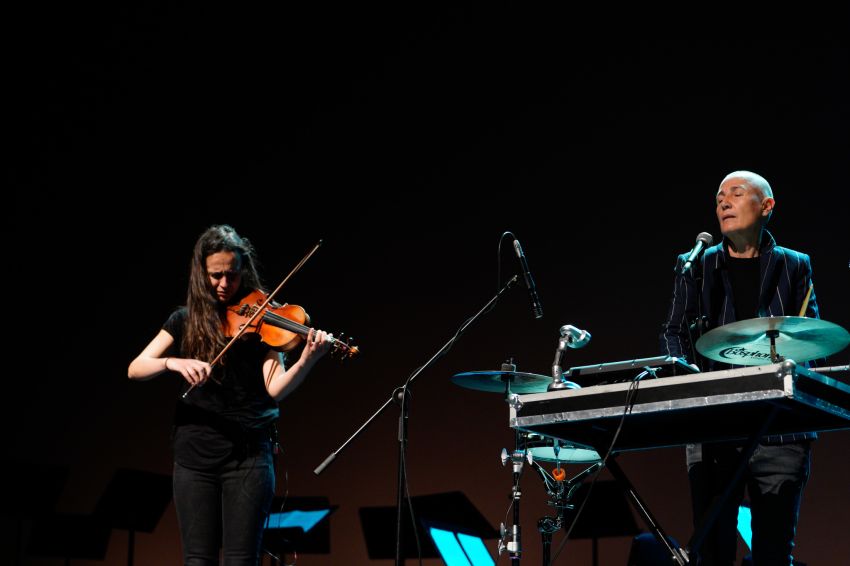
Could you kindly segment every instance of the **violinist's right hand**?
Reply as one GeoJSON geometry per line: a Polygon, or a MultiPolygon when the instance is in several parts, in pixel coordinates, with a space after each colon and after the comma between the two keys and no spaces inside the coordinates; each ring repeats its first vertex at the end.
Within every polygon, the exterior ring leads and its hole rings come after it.
{"type": "Polygon", "coordinates": [[[203,386],[209,378],[212,369],[209,363],[197,359],[177,358],[172,357],[167,359],[167,365],[169,370],[175,372],[180,373],[187,382],[193,386],[203,386]]]}

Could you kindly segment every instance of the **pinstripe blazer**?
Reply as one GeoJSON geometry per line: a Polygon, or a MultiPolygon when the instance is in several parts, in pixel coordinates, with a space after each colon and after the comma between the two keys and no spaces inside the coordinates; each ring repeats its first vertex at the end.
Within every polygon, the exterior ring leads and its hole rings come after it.
{"type": "MultiPolygon", "coordinates": [[[[707,328],[714,328],[736,321],[733,293],[726,263],[726,238],[722,242],[707,249],[698,264],[686,274],[676,276],[671,304],[660,337],[662,352],[671,356],[692,358],[688,326],[700,317],[706,317],[707,328]]],[[[808,255],[778,246],[770,233],[764,230],[760,252],[760,289],[758,303],[759,316],[798,316],[812,279],[812,270],[808,255]]],[[[816,297],[813,289],[807,308],[805,316],[819,319],[816,297]]],[[[677,259],[677,267],[681,268],[689,254],[682,254],[677,259]]],[[[722,364],[711,363],[708,369],[722,369],[722,364]]]]}
{"type": "MultiPolygon", "coordinates": [[[[688,358],[693,362],[692,347],[689,325],[703,317],[707,329],[715,328],[736,321],[733,293],[726,263],[726,238],[720,243],[707,249],[702,258],[686,275],[676,275],[671,305],[660,335],[661,352],[671,356],[688,358]]],[[[760,288],[758,302],[758,316],[798,316],[812,279],[812,271],[809,256],[790,249],[777,246],[772,235],[764,230],[759,254],[760,262],[760,288]]],[[[805,316],[819,319],[819,314],[815,294],[812,289],[805,316]]],[[[707,359],[703,370],[716,370],[733,367],[707,359]]],[[[689,254],[683,254],[677,257],[677,267],[681,268],[689,254]]],[[[793,435],[787,435],[782,441],[789,441],[793,435]]],[[[814,434],[806,434],[804,438],[813,438],[814,434]]]]}

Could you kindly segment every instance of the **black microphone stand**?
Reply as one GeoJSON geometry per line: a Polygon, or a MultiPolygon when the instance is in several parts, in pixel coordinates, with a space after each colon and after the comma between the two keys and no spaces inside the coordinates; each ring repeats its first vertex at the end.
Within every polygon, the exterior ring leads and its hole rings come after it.
{"type": "Polygon", "coordinates": [[[449,341],[442,347],[423,365],[418,369],[405,381],[404,385],[395,389],[388,400],[370,417],[336,450],[331,453],[314,471],[314,475],[319,475],[336,457],[343,450],[389,406],[394,403],[398,404],[400,409],[398,435],[399,453],[397,508],[396,543],[396,566],[401,566],[403,562],[402,554],[401,519],[406,481],[405,462],[404,458],[407,442],[407,430],[408,412],[407,391],[416,378],[436,360],[448,350],[451,346],[465,331],[468,327],[493,306],[503,293],[517,282],[518,277],[515,275],[473,316],[466,321],[449,341]]]}
{"type": "MultiPolygon", "coordinates": [[[[686,319],[685,322],[687,330],[691,356],[690,363],[695,365],[701,371],[703,371],[703,365],[696,349],[694,334],[696,329],[697,339],[701,337],[708,328],[708,317],[702,314],[702,297],[701,293],[697,292],[697,315],[695,319],[691,320],[686,319]]],[[[701,282],[702,278],[701,271],[698,276],[694,275],[694,279],[697,284],[701,282]]]]}
{"type": "Polygon", "coordinates": [[[697,366],[701,372],[703,370],[703,366],[701,362],[701,356],[698,356],[695,343],[702,336],[707,325],[707,317],[698,315],[696,319],[692,322],[686,320],[685,322],[687,326],[688,334],[688,339],[690,347],[691,363],[697,366]],[[694,339],[695,330],[697,340],[694,339]]]}

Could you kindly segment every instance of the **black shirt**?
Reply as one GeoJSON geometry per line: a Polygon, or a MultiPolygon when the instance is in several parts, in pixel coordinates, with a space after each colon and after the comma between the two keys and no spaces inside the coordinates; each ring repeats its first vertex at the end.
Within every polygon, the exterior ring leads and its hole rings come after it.
{"type": "MultiPolygon", "coordinates": [[[[175,461],[184,466],[196,469],[211,469],[231,458],[241,458],[256,449],[259,444],[270,441],[272,426],[279,416],[278,404],[266,391],[262,370],[262,365],[269,348],[261,342],[257,334],[249,334],[246,338],[238,340],[213,370],[212,376],[218,383],[211,379],[202,387],[194,387],[184,400],[181,393],[189,387],[185,384],[178,399],[175,415],[173,443],[175,461]]],[[[173,337],[175,342],[169,353],[181,357],[188,357],[180,348],[188,310],[182,307],[173,312],[162,328],[173,337]]]]}
{"type": "Polygon", "coordinates": [[[727,256],[727,262],[734,303],[736,320],[744,320],[758,317],[758,302],[760,291],[760,261],[758,257],[750,258],[738,258],[727,256]]]}

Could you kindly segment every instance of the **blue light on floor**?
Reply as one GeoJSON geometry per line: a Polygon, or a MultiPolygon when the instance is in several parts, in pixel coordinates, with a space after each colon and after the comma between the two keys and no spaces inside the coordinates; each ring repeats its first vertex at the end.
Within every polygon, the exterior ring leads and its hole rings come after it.
{"type": "Polygon", "coordinates": [[[297,510],[270,514],[265,529],[301,528],[305,533],[312,529],[314,526],[330,513],[330,509],[323,509],[319,510],[305,511],[297,510]]]}
{"type": "Polygon", "coordinates": [[[442,558],[447,566],[494,566],[495,562],[487,551],[481,538],[474,536],[431,527],[430,534],[442,558]]]}
{"type": "Polygon", "coordinates": [[[462,546],[470,560],[473,566],[493,566],[495,563],[486,548],[482,539],[478,537],[469,535],[462,533],[458,533],[457,536],[462,546]]]}
{"type": "Polygon", "coordinates": [[[430,532],[431,536],[442,558],[445,562],[447,566],[471,566],[470,562],[460,545],[458,540],[453,532],[431,527],[430,532]]]}
{"type": "Polygon", "coordinates": [[[751,527],[751,509],[747,506],[740,505],[738,511],[737,528],[743,540],[749,549],[751,549],[752,532],[751,527]]]}

